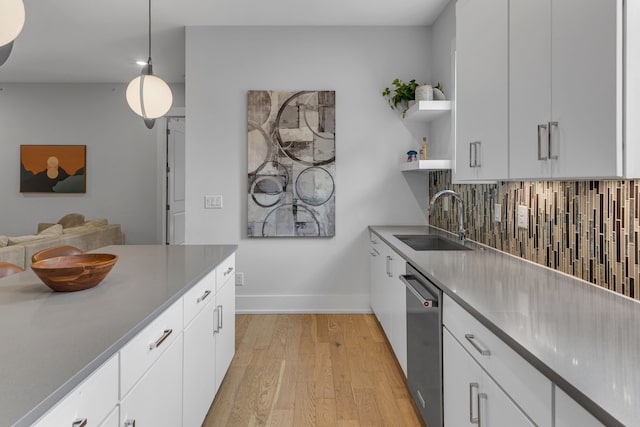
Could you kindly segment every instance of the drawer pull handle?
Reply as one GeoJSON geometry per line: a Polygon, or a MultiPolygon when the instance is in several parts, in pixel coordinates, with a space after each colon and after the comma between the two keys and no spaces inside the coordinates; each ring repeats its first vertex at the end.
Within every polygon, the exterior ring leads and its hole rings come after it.
{"type": "Polygon", "coordinates": [[[136,423],[134,418],[133,420],[126,420],[124,424],[125,427],[135,427],[136,423]]]}
{"type": "Polygon", "coordinates": [[[375,257],[379,255],[373,248],[372,251],[370,253],[371,256],[375,257]]]}
{"type": "Polygon", "coordinates": [[[475,383],[469,383],[469,422],[473,424],[478,424],[479,417],[473,417],[473,389],[479,389],[479,384],[474,382],[475,383]]]}
{"type": "Polygon", "coordinates": [[[478,427],[481,427],[482,425],[481,405],[481,401],[482,399],[487,400],[487,394],[483,393],[479,393],[477,396],[477,400],[478,416],[477,421],[478,427]]]}
{"type": "Polygon", "coordinates": [[[223,274],[223,276],[225,276],[229,274],[233,271],[233,267],[229,267],[223,274]]]}
{"type": "Polygon", "coordinates": [[[87,425],[87,419],[85,418],[81,419],[79,419],[75,420],[72,424],[72,427],[86,427],[87,425]]]}
{"type": "Polygon", "coordinates": [[[197,299],[197,303],[199,303],[205,300],[211,293],[211,291],[210,290],[206,290],[202,296],[198,298],[197,299]]]}
{"type": "Polygon", "coordinates": [[[491,353],[489,349],[484,349],[479,346],[476,341],[475,336],[474,334],[465,334],[465,337],[471,344],[481,355],[485,356],[489,356],[491,353]]]}
{"type": "Polygon", "coordinates": [[[172,332],[172,329],[166,329],[163,334],[156,342],[149,345],[149,349],[152,350],[159,347],[169,336],[172,332]]]}

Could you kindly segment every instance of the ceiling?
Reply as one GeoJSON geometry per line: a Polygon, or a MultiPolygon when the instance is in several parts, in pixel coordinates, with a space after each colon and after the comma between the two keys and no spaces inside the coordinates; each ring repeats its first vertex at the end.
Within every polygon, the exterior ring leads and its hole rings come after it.
{"type": "MultiPolygon", "coordinates": [[[[135,61],[147,59],[148,0],[24,0],[26,11],[26,22],[23,30],[16,40],[10,57],[0,69],[0,83],[21,82],[56,82],[63,83],[128,82],[141,70],[135,61]]],[[[185,26],[430,26],[450,0],[152,0],[152,55],[155,74],[170,82],[184,82],[185,26]]]]}

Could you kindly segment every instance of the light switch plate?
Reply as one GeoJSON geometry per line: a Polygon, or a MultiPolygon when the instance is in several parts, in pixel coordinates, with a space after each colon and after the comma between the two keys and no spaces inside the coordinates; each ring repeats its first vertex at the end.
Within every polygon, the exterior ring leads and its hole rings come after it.
{"type": "Polygon", "coordinates": [[[496,204],[498,203],[494,204],[494,218],[495,222],[501,222],[501,204],[496,204]]]}
{"type": "Polygon", "coordinates": [[[236,272],[235,275],[235,285],[238,286],[243,286],[244,284],[244,273],[242,272],[236,272]]]}
{"type": "Polygon", "coordinates": [[[518,228],[521,228],[528,229],[528,207],[524,205],[520,205],[518,206],[517,217],[517,224],[518,228]]]}
{"type": "Polygon", "coordinates": [[[445,197],[443,198],[442,199],[442,208],[444,212],[448,212],[449,210],[449,197],[445,197]]]}
{"type": "Polygon", "coordinates": [[[221,195],[206,195],[205,198],[205,209],[221,209],[223,206],[223,199],[221,195]]]}

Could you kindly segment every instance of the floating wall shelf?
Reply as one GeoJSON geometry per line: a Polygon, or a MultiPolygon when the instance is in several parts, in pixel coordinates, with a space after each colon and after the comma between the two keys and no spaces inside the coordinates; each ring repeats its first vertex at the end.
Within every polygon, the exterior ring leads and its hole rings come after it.
{"type": "Polygon", "coordinates": [[[441,100],[437,101],[418,101],[405,112],[405,120],[429,122],[447,114],[451,111],[451,100],[441,100]]]}
{"type": "Polygon", "coordinates": [[[451,169],[451,160],[419,160],[418,161],[408,162],[402,164],[400,168],[401,172],[418,171],[443,170],[447,169],[451,169]]]}

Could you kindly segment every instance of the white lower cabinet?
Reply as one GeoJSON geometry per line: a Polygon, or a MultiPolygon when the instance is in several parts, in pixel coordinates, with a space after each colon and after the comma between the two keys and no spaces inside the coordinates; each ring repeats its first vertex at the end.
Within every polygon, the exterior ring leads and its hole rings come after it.
{"type": "Polygon", "coordinates": [[[116,405],[118,400],[118,355],[116,354],[107,361],[38,421],[33,425],[37,427],[78,427],[84,424],[88,426],[99,425],[116,405]]]}
{"type": "Polygon", "coordinates": [[[371,307],[383,329],[405,376],[407,372],[407,338],[406,315],[406,293],[405,286],[397,276],[405,273],[405,260],[372,233],[370,237],[369,255],[370,259],[370,277],[371,307]]]}
{"type": "Polygon", "coordinates": [[[182,414],[183,336],[181,332],[174,341],[158,359],[154,364],[133,387],[121,402],[120,411],[121,426],[129,427],[162,426],[182,426],[182,414]]]}
{"type": "Polygon", "coordinates": [[[216,343],[214,335],[214,315],[215,303],[213,298],[187,327],[184,332],[183,413],[183,427],[200,426],[205,418],[216,392],[216,369],[214,361],[216,356],[216,343]]]}
{"type": "Polygon", "coordinates": [[[573,427],[577,426],[584,427],[604,427],[604,425],[595,418],[581,406],[565,393],[557,387],[555,387],[555,427],[573,427]]]}
{"type": "Polygon", "coordinates": [[[457,341],[445,327],[443,333],[443,365],[444,421],[445,427],[459,427],[477,425],[489,427],[503,427],[536,426],[529,419],[457,341]]]}
{"type": "Polygon", "coordinates": [[[220,386],[235,354],[235,281],[232,275],[226,282],[216,295],[216,319],[217,317],[215,338],[216,342],[215,349],[215,363],[216,391],[220,386]]]}
{"type": "Polygon", "coordinates": [[[552,382],[490,331],[468,312],[447,295],[443,296],[443,378],[445,417],[445,424],[449,427],[467,425],[470,418],[481,417],[483,426],[527,426],[552,427],[552,382]],[[471,412],[463,417],[447,399],[465,400],[471,412]],[[461,423],[465,417],[467,424],[461,423]],[[467,374],[469,369],[474,375],[467,374]]]}

